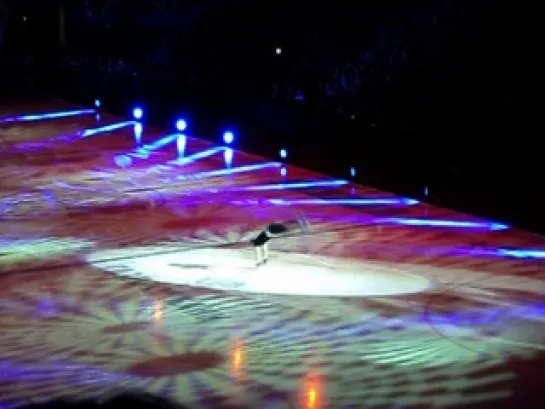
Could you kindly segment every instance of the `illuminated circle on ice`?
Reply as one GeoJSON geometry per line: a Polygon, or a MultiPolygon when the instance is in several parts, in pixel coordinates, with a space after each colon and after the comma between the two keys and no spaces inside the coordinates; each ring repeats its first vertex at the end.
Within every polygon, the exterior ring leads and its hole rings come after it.
{"type": "Polygon", "coordinates": [[[100,268],[122,276],[151,280],[158,282],[220,290],[287,295],[329,296],[350,297],[391,296],[421,292],[431,288],[430,280],[381,264],[351,259],[294,253],[273,252],[267,265],[256,268],[252,249],[216,249],[185,250],[158,254],[158,249],[148,249],[148,255],[141,249],[134,249],[133,255],[129,249],[115,252],[115,261],[100,261],[114,258],[109,252],[92,254],[89,259],[91,263],[100,268]]]}

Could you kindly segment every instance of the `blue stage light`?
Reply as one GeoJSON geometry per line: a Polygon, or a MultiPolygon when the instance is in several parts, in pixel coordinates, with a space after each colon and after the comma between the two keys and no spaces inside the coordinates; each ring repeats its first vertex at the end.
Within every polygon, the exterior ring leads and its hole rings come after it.
{"type": "Polygon", "coordinates": [[[233,143],[234,139],[234,133],[230,131],[225,131],[223,135],[223,139],[224,143],[229,145],[229,144],[233,143]]]}
{"type": "Polygon", "coordinates": [[[281,176],[286,176],[287,174],[287,169],[284,167],[282,167],[280,172],[281,174],[281,176]]]}
{"type": "Polygon", "coordinates": [[[17,122],[28,122],[52,119],[64,118],[76,116],[87,115],[96,113],[94,109],[85,109],[83,110],[75,110],[67,111],[53,112],[38,114],[31,114],[14,116],[4,117],[0,118],[0,124],[4,123],[17,122]]]}
{"type": "MultiPolygon", "coordinates": [[[[332,187],[343,186],[349,183],[343,180],[323,180],[321,181],[297,182],[275,184],[259,185],[248,186],[239,188],[238,190],[245,191],[271,191],[276,190],[299,189],[303,189],[319,187],[332,187]]],[[[280,166],[277,163],[276,166],[280,166]]]]}
{"type": "Polygon", "coordinates": [[[178,165],[184,165],[196,162],[198,160],[204,159],[214,155],[219,152],[221,152],[225,150],[225,148],[217,147],[209,149],[208,149],[204,151],[198,152],[183,158],[178,158],[174,163],[178,165]]]}
{"type": "Polygon", "coordinates": [[[186,120],[182,119],[178,119],[176,122],[176,129],[180,132],[184,132],[187,128],[188,125],[186,120]]]}
{"type": "Polygon", "coordinates": [[[181,158],[185,156],[185,152],[187,143],[187,137],[183,134],[182,134],[177,137],[177,144],[178,158],[181,158]]]}
{"type": "MultiPolygon", "coordinates": [[[[193,173],[189,175],[181,175],[176,178],[179,180],[190,180],[194,181],[199,179],[230,175],[243,173],[250,172],[272,168],[275,168],[279,166],[279,164],[275,162],[265,162],[256,164],[243,166],[239,167],[222,169],[216,170],[197,173],[193,173]]],[[[235,188],[234,190],[250,190],[244,188],[240,189],[235,188]]],[[[219,189],[215,188],[210,191],[216,191],[219,189]]]]}
{"type": "Polygon", "coordinates": [[[385,219],[380,219],[380,223],[392,224],[396,224],[410,226],[446,227],[449,228],[468,228],[488,230],[493,230],[493,231],[509,229],[509,226],[505,224],[492,222],[478,222],[458,220],[446,220],[430,219],[408,218],[387,218],[385,219]]]}
{"type": "Polygon", "coordinates": [[[230,168],[232,165],[234,153],[233,149],[228,148],[228,149],[225,150],[224,155],[225,163],[226,167],[230,168]]]}
{"type": "Polygon", "coordinates": [[[320,199],[316,198],[306,199],[271,199],[270,201],[275,204],[306,205],[333,205],[338,206],[338,205],[361,206],[409,206],[418,204],[418,201],[412,199],[402,198],[394,198],[342,198],[320,199]]]}
{"type": "Polygon", "coordinates": [[[279,153],[281,158],[285,159],[287,156],[287,151],[285,149],[281,149],[279,153]]]}
{"type": "Polygon", "coordinates": [[[545,250],[527,249],[511,249],[501,248],[497,249],[496,253],[503,256],[516,258],[543,259],[545,258],[545,250]]]}
{"type": "MultiPolygon", "coordinates": [[[[139,133],[134,133],[137,140],[138,148],[124,155],[120,155],[130,158],[148,159],[152,152],[156,151],[174,142],[179,143],[180,138],[184,136],[179,134],[172,134],[162,137],[154,142],[150,144],[142,145],[138,138],[139,133]]],[[[123,160],[119,155],[116,159],[116,165],[121,166],[119,161],[123,160]]],[[[132,162],[130,162],[123,166],[124,167],[130,166],[132,162]]]]}
{"type": "Polygon", "coordinates": [[[122,121],[124,122],[119,122],[99,127],[85,129],[78,134],[82,137],[88,137],[104,133],[112,132],[116,130],[124,128],[135,124],[134,121],[122,121]]]}
{"type": "Polygon", "coordinates": [[[356,171],[355,167],[351,167],[350,169],[350,173],[351,177],[355,177],[356,175],[356,171]]]}
{"type": "Polygon", "coordinates": [[[138,107],[137,107],[133,109],[133,117],[137,120],[143,119],[142,118],[144,113],[142,108],[138,107]]]}
{"type": "Polygon", "coordinates": [[[100,108],[101,106],[101,101],[99,99],[95,99],[94,104],[96,108],[100,108]]]}
{"type": "Polygon", "coordinates": [[[136,123],[134,126],[134,134],[137,145],[140,145],[142,141],[143,127],[141,123],[136,123]]]}

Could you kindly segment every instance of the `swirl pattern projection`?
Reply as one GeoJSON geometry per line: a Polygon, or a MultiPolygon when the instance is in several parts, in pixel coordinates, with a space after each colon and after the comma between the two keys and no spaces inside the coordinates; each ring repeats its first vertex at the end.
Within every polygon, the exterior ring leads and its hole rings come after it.
{"type": "MultiPolygon", "coordinates": [[[[539,255],[545,245],[545,239],[508,228],[487,228],[489,223],[423,204],[391,205],[394,195],[345,183],[290,166],[286,174],[266,160],[237,151],[227,168],[221,154],[198,154],[214,147],[200,140],[187,138],[185,155],[196,160],[180,160],[174,143],[140,156],[128,156],[136,147],[129,128],[83,138],[58,138],[62,135],[81,135],[83,129],[98,126],[94,115],[38,122],[0,124],[2,142],[0,214],[0,404],[13,409],[35,398],[41,400],[67,395],[94,396],[121,389],[146,390],[198,408],[512,408],[540,396],[542,388],[545,329],[545,273],[539,255]],[[246,243],[268,222],[287,220],[302,211],[311,224],[310,234],[289,236],[271,241],[269,264],[256,269],[253,251],[246,243]],[[121,154],[131,159],[116,167],[115,156],[121,154]]],[[[160,139],[166,132],[145,129],[146,144],[160,139]]],[[[51,103],[48,110],[68,109],[51,103]]],[[[29,112],[8,112],[13,116],[29,112]]]]}

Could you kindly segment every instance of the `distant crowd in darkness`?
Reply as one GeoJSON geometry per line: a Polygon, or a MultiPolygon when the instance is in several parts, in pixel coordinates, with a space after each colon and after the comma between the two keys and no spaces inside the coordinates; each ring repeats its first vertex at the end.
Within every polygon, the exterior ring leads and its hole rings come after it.
{"type": "MultiPolygon", "coordinates": [[[[87,77],[92,72],[104,76],[139,77],[140,81],[160,77],[166,81],[177,80],[180,88],[206,86],[215,80],[225,83],[231,78],[236,90],[253,81],[252,87],[262,90],[264,96],[280,101],[331,100],[340,112],[361,109],[381,109],[376,97],[385,88],[390,88],[402,80],[408,67],[432,57],[441,38],[441,30],[452,6],[451,0],[408,6],[400,2],[397,8],[374,10],[314,10],[315,24],[307,23],[304,17],[308,9],[297,10],[287,2],[275,2],[276,13],[262,12],[257,20],[260,27],[244,26],[248,32],[256,31],[255,40],[240,42],[236,34],[227,34],[234,27],[242,27],[244,15],[260,12],[250,1],[244,1],[235,7],[225,0],[191,1],[168,0],[123,2],[116,0],[58,1],[65,33],[58,62],[62,70],[73,71],[84,70],[87,77]],[[360,11],[361,23],[340,34],[342,23],[335,29],[330,28],[331,14],[340,24],[345,19],[352,19],[360,11]],[[289,38],[282,37],[276,28],[288,26],[289,38]],[[259,62],[251,61],[249,56],[254,56],[258,47],[262,48],[259,62]],[[275,51],[277,46],[282,46],[283,53],[279,56],[275,51]],[[216,35],[210,32],[210,26],[218,27],[216,35]],[[241,10],[247,2],[250,12],[241,10]],[[287,22],[277,20],[291,15],[287,22]],[[188,38],[200,45],[188,44],[188,38]],[[226,67],[226,58],[232,68],[226,67]],[[253,73],[256,78],[247,79],[253,73]]],[[[22,19],[24,10],[17,9],[12,1],[12,13],[4,12],[4,21],[22,19]]],[[[20,56],[20,61],[28,67],[38,63],[34,56],[20,56]]],[[[0,44],[2,39],[2,19],[0,19],[0,44]]]]}

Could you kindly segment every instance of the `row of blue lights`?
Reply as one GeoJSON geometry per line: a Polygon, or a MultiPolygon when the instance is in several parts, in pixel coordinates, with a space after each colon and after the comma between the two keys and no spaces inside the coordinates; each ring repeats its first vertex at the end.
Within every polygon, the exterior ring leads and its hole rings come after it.
{"type": "MultiPolygon", "coordinates": [[[[65,111],[36,114],[20,115],[0,118],[0,124],[18,122],[26,122],[64,118],[83,115],[96,114],[97,121],[101,120],[98,111],[102,106],[101,99],[95,99],[94,103],[95,109],[89,109],[65,111]]],[[[133,108],[132,115],[135,121],[127,121],[94,128],[83,131],[79,136],[84,137],[92,136],[101,133],[116,130],[126,126],[134,124],[136,138],[139,142],[143,131],[142,125],[140,122],[144,117],[145,113],[143,108],[138,106],[133,108]]],[[[227,130],[222,135],[223,143],[229,146],[233,144],[236,138],[235,133],[231,130],[227,130]]],[[[185,132],[188,127],[188,120],[181,118],[175,121],[175,127],[178,132],[185,132]]],[[[288,151],[284,148],[279,150],[279,157],[284,160],[288,157],[288,151]]],[[[233,151],[225,151],[227,161],[230,163],[234,152],[233,151]]],[[[356,176],[356,169],[351,166],[350,171],[351,178],[356,176]]],[[[280,171],[283,176],[287,175],[287,170],[284,166],[280,171]]]]}
{"type": "MultiPolygon", "coordinates": [[[[130,126],[134,126],[135,136],[138,142],[138,149],[115,158],[115,162],[122,167],[130,166],[133,158],[148,158],[150,153],[172,142],[176,142],[179,152],[179,157],[171,164],[181,166],[215,154],[219,152],[223,152],[228,169],[223,169],[198,173],[190,176],[182,175],[176,179],[197,179],[208,178],[253,171],[270,168],[280,168],[282,175],[286,175],[286,169],[281,163],[273,162],[249,165],[231,168],[234,154],[234,150],[229,146],[214,148],[188,156],[184,155],[187,138],[183,133],[188,127],[188,122],[184,119],[178,119],[175,123],[176,130],[180,133],[168,135],[152,144],[141,145],[141,138],[144,128],[141,122],[144,116],[144,110],[137,106],[133,111],[134,120],[114,123],[88,129],[78,132],[77,137],[88,137],[130,126]]],[[[379,224],[393,224],[409,226],[414,226],[462,228],[492,230],[506,230],[510,226],[499,223],[409,218],[377,218],[372,221],[379,224]]],[[[357,206],[374,205],[414,205],[419,203],[412,199],[386,198],[338,198],[336,199],[299,199],[295,200],[271,199],[269,204],[282,205],[353,205],[357,206]]],[[[242,186],[233,189],[245,191],[267,191],[342,186],[349,183],[344,180],[329,180],[325,181],[292,182],[266,185],[242,186]]],[[[23,122],[62,118],[73,116],[95,114],[97,110],[75,110],[71,111],[55,112],[0,118],[0,123],[23,121],[23,122]]],[[[501,256],[517,258],[545,258],[545,250],[501,249],[501,256]]],[[[235,134],[229,130],[224,132],[223,139],[226,145],[231,145],[235,139],[235,134]]],[[[280,149],[279,156],[284,159],[289,155],[286,149],[280,149]]],[[[350,170],[351,177],[356,175],[356,170],[353,166],[350,170]]],[[[96,109],[100,108],[101,104],[100,100],[95,100],[96,109]]],[[[477,252],[487,253],[487,250],[473,250],[477,252]]]]}
{"type": "MultiPolygon", "coordinates": [[[[175,127],[178,132],[183,132],[187,130],[188,126],[188,120],[181,118],[175,121],[175,127]]],[[[232,131],[228,130],[223,133],[223,139],[224,143],[229,145],[233,143],[235,139],[235,135],[232,131]]],[[[135,107],[132,112],[133,118],[137,121],[141,121],[144,116],[144,112],[143,108],[139,107],[135,107]]],[[[99,100],[96,100],[94,105],[98,108],[101,104],[99,100]]]]}
{"type": "MultiPolygon", "coordinates": [[[[134,125],[135,137],[140,142],[143,131],[143,125],[139,122],[144,116],[144,109],[136,106],[132,111],[135,121],[127,121],[110,124],[94,128],[87,129],[79,133],[79,137],[88,137],[98,134],[113,131],[128,126],[134,125]]],[[[83,109],[79,110],[66,111],[24,115],[0,118],[0,123],[21,122],[26,122],[51,119],[56,119],[96,113],[96,110],[83,109]]],[[[147,145],[127,155],[116,157],[116,163],[122,166],[128,166],[131,162],[130,157],[147,157],[150,152],[176,139],[182,153],[185,149],[186,139],[185,135],[169,135],[155,144],[147,145]]],[[[449,227],[484,227],[479,223],[456,221],[405,219],[393,219],[389,221],[397,224],[417,226],[419,225],[449,227]]],[[[188,122],[184,119],[178,119],[175,123],[176,130],[181,133],[188,129],[188,122]]],[[[235,134],[229,130],[223,133],[223,140],[226,145],[231,145],[235,139],[235,134]]],[[[235,152],[230,148],[223,148],[225,159],[229,168],[235,152]]],[[[503,230],[509,227],[499,223],[491,223],[487,226],[492,230],[503,230]]],[[[287,149],[280,149],[279,156],[284,160],[288,155],[287,149]]],[[[192,158],[183,158],[183,152],[178,161],[183,162],[191,162],[192,158]]],[[[98,109],[103,105],[98,98],[95,102],[95,108],[98,109]]],[[[350,173],[351,177],[356,177],[356,169],[351,166],[350,173]]],[[[282,166],[280,171],[284,177],[287,173],[286,168],[282,166]]],[[[257,186],[249,189],[260,189],[272,187],[257,186]]],[[[282,189],[288,187],[281,184],[275,187],[282,189]]],[[[318,186],[321,184],[316,182],[309,185],[318,186]]],[[[366,204],[365,199],[357,204],[366,204]]],[[[338,204],[348,204],[340,200],[338,204]]],[[[373,199],[368,205],[374,203],[373,199]]],[[[416,204],[411,202],[403,204],[416,204]]],[[[210,174],[216,175],[216,171],[210,174]]],[[[393,204],[388,202],[382,204],[393,204]]],[[[282,164],[275,164],[276,167],[282,164]]]]}
{"type": "MultiPolygon", "coordinates": [[[[180,157],[172,163],[183,165],[214,154],[223,151],[228,169],[205,172],[192,176],[194,178],[201,178],[222,176],[228,174],[239,173],[274,167],[281,167],[281,174],[286,175],[286,168],[280,163],[274,162],[231,168],[234,152],[232,148],[228,147],[215,148],[186,157],[183,153],[188,138],[182,133],[188,126],[187,121],[179,118],[175,124],[177,130],[181,133],[168,135],[152,144],[142,146],[130,153],[116,157],[115,162],[122,167],[130,166],[132,161],[131,157],[147,158],[151,152],[169,143],[176,142],[180,151],[180,157]]],[[[499,223],[440,220],[402,218],[376,219],[378,223],[414,226],[464,228],[472,228],[492,230],[506,230],[509,226],[499,223]]],[[[291,201],[280,199],[272,199],[270,204],[285,205],[316,205],[320,204],[351,205],[413,205],[419,203],[412,199],[377,198],[357,199],[302,199],[291,201]]],[[[130,126],[134,126],[135,138],[140,141],[143,131],[143,126],[140,121],[144,115],[143,109],[138,107],[133,110],[134,121],[119,122],[85,130],[78,133],[78,137],[88,137],[130,126]]],[[[318,181],[239,187],[240,190],[254,191],[294,189],[317,187],[329,187],[346,185],[347,181],[336,180],[332,181],[318,181]]],[[[0,123],[19,121],[34,121],[46,119],[54,119],[94,113],[94,109],[69,111],[27,115],[9,118],[3,118],[0,123]]],[[[505,249],[503,255],[512,257],[525,258],[540,258],[544,256],[544,250],[525,251],[505,249]]],[[[231,131],[227,131],[223,135],[225,144],[232,144],[236,135],[231,131]]],[[[280,156],[285,159],[288,155],[285,149],[280,149],[280,156]]],[[[356,172],[355,168],[350,168],[351,175],[355,176],[356,172]]],[[[101,104],[98,99],[95,103],[96,108],[100,108],[101,104]]],[[[182,175],[179,179],[187,178],[182,175]]]]}
{"type": "Polygon", "coordinates": [[[77,116],[93,114],[95,113],[95,110],[89,109],[81,109],[77,110],[74,110],[55,112],[36,114],[19,115],[11,116],[4,117],[0,118],[0,124],[7,124],[17,122],[30,122],[42,120],[55,119],[67,118],[77,116]]]}
{"type": "MultiPolygon", "coordinates": [[[[232,145],[236,138],[234,132],[231,130],[227,130],[223,132],[222,138],[225,145],[232,145]]],[[[185,132],[188,128],[188,120],[181,118],[175,121],[175,127],[178,132],[185,132]]],[[[142,120],[144,116],[144,112],[143,108],[139,107],[135,107],[132,112],[134,119],[138,121],[142,120]]],[[[288,152],[285,148],[281,148],[279,152],[280,158],[285,160],[288,156],[288,152]]],[[[351,177],[356,177],[356,170],[354,167],[350,167],[350,173],[351,177]]],[[[99,100],[95,100],[95,105],[98,109],[101,105],[101,102],[99,100]]],[[[233,153],[232,151],[226,151],[224,155],[232,157],[233,153]]],[[[281,173],[284,177],[287,173],[286,168],[282,168],[281,173]]],[[[226,160],[230,161],[228,157],[226,160]]]]}

